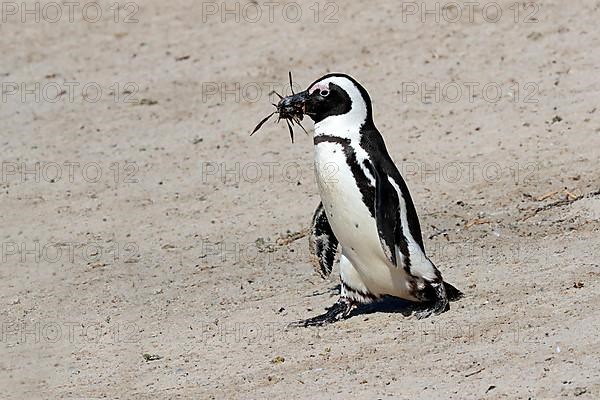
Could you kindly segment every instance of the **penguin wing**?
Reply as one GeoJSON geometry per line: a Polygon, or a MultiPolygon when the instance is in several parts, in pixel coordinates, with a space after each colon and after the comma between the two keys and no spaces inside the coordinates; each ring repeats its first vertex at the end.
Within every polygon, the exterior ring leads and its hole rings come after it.
{"type": "Polygon", "coordinates": [[[380,167],[370,164],[370,169],[375,177],[376,185],[375,192],[375,216],[380,242],[383,250],[389,261],[398,268],[401,261],[399,258],[400,254],[404,255],[404,267],[409,269],[409,250],[407,240],[403,233],[400,211],[400,203],[398,194],[395,188],[391,183],[388,177],[380,167]]]}
{"type": "Polygon", "coordinates": [[[325,278],[331,273],[335,259],[336,254],[339,243],[332,230],[326,215],[322,203],[320,203],[315,212],[312,221],[311,230],[309,238],[309,246],[311,257],[311,261],[314,267],[321,276],[325,278]]]}

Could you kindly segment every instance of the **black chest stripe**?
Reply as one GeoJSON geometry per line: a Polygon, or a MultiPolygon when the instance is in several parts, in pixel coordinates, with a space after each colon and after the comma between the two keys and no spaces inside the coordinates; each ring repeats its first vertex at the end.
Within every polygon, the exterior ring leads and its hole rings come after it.
{"type": "Polygon", "coordinates": [[[338,137],[337,136],[325,135],[314,136],[314,145],[316,145],[325,142],[336,143],[340,144],[345,147],[350,145],[350,139],[338,137]]]}
{"type": "Polygon", "coordinates": [[[348,164],[361,194],[363,202],[367,207],[372,217],[375,218],[375,188],[371,185],[369,180],[360,166],[355,153],[353,149],[350,145],[350,139],[327,135],[320,135],[315,137],[314,138],[314,144],[317,145],[324,142],[335,143],[342,145],[347,164],[348,164]]]}

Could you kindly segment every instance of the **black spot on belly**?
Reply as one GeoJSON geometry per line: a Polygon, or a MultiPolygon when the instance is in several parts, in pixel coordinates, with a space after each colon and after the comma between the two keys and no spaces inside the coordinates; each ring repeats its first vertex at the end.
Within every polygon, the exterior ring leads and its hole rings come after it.
{"type": "Polygon", "coordinates": [[[359,228],[359,224],[357,222],[355,225],[356,228],[359,228]]]}

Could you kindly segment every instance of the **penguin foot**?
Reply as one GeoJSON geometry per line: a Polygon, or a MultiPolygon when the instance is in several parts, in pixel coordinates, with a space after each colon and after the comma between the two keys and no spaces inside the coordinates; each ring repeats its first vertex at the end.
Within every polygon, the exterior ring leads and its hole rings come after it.
{"type": "Polygon", "coordinates": [[[441,282],[433,282],[429,284],[429,288],[433,295],[433,300],[420,304],[415,310],[414,314],[417,319],[421,319],[429,317],[433,315],[438,315],[448,310],[449,308],[449,302],[445,287],[444,282],[440,281],[441,282]]]}
{"type": "Polygon", "coordinates": [[[355,303],[351,300],[345,297],[340,297],[337,302],[327,309],[326,313],[304,320],[293,322],[288,326],[293,327],[321,326],[335,322],[347,318],[355,307],[355,303]]]}

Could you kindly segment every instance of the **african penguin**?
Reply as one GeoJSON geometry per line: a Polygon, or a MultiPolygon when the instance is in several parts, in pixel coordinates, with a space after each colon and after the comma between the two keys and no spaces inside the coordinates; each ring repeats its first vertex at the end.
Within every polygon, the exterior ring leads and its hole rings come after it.
{"type": "Polygon", "coordinates": [[[314,141],[315,173],[322,201],[314,214],[309,241],[313,263],[323,277],[331,273],[337,250],[341,246],[340,269],[341,291],[339,300],[324,314],[298,323],[305,326],[329,323],[348,317],[356,305],[373,302],[386,295],[420,303],[416,316],[420,318],[446,311],[449,307],[449,301],[461,297],[461,292],[443,280],[440,272],[425,253],[418,217],[407,186],[387,151],[384,141],[373,121],[371,100],[366,90],[353,78],[344,74],[327,74],[310,85],[307,90],[284,99],[286,104],[301,107],[314,121],[314,141]]]}

